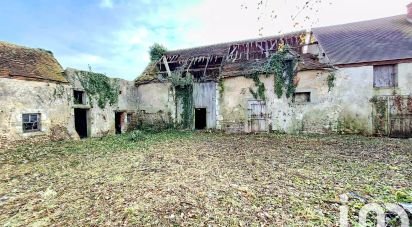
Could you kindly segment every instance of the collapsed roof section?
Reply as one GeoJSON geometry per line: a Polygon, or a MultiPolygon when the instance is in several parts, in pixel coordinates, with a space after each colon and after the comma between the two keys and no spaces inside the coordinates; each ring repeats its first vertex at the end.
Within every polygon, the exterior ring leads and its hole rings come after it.
{"type": "MultiPolygon", "coordinates": [[[[267,61],[272,54],[276,53],[280,46],[288,45],[294,53],[302,53],[302,48],[305,43],[306,31],[298,31],[300,32],[291,33],[281,36],[275,36],[249,40],[220,44],[167,52],[159,61],[149,64],[142,74],[136,80],[136,85],[149,83],[166,81],[168,77],[174,72],[190,73],[194,78],[194,80],[199,82],[208,81],[215,81],[221,78],[246,75],[261,71],[263,72],[264,66],[267,61]]],[[[308,54],[297,54],[300,59],[299,70],[306,70],[324,68],[327,67],[320,63],[315,55],[308,54]]]]}

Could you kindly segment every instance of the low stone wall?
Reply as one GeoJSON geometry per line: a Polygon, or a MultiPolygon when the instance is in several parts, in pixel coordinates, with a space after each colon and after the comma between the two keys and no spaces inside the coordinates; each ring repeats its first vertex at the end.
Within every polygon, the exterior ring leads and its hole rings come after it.
{"type": "Polygon", "coordinates": [[[138,112],[137,117],[137,127],[139,128],[143,128],[148,127],[161,129],[162,128],[166,128],[170,126],[173,122],[171,118],[171,114],[161,111],[159,111],[155,113],[149,113],[143,110],[138,112]]]}
{"type": "Polygon", "coordinates": [[[245,122],[241,121],[221,121],[220,123],[222,127],[221,129],[225,132],[228,133],[244,133],[245,131],[245,122]]]}

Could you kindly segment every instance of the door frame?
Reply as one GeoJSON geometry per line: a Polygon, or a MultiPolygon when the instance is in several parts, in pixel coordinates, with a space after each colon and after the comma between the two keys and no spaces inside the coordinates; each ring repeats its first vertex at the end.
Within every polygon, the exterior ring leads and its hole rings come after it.
{"type": "Polygon", "coordinates": [[[73,108],[73,114],[74,126],[75,130],[79,137],[83,139],[83,138],[87,138],[91,137],[91,129],[90,112],[90,108],[80,108],[77,107],[73,108]],[[83,110],[85,111],[86,117],[86,137],[80,137],[79,133],[77,132],[76,125],[76,117],[75,113],[76,109],[83,110]]]}
{"type": "Polygon", "coordinates": [[[247,120],[247,129],[249,133],[265,133],[269,132],[269,127],[268,120],[270,117],[268,113],[267,106],[267,104],[265,100],[255,99],[248,99],[247,102],[247,120]],[[256,118],[252,116],[252,106],[251,102],[255,102],[264,103],[264,108],[265,106],[264,112],[262,116],[256,118]],[[253,130],[253,122],[255,121],[261,121],[257,124],[259,124],[259,129],[256,131],[253,130]],[[260,128],[260,124],[263,123],[264,123],[264,130],[261,130],[260,128]]]}
{"type": "Polygon", "coordinates": [[[115,134],[122,134],[124,133],[125,125],[125,118],[126,120],[125,116],[127,115],[127,111],[114,111],[115,115],[115,120],[114,118],[115,125],[114,123],[115,127],[115,134]],[[118,132],[117,119],[116,121],[118,115],[119,117],[120,128],[118,132]]]}

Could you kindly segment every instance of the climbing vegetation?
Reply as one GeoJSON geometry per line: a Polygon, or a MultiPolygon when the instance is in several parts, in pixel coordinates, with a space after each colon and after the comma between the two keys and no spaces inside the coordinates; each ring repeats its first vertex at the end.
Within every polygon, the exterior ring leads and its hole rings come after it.
{"type": "Polygon", "coordinates": [[[169,79],[173,87],[178,87],[182,88],[188,86],[192,86],[193,84],[193,76],[190,74],[185,74],[179,71],[174,71],[176,72],[172,72],[171,75],[169,79]]]}
{"type": "Polygon", "coordinates": [[[335,72],[330,72],[327,78],[328,89],[329,93],[335,85],[335,83],[336,77],[335,72]]]}
{"type": "Polygon", "coordinates": [[[224,80],[221,78],[218,82],[219,91],[220,99],[223,99],[224,95],[225,88],[224,87],[224,80]]]}
{"type": "Polygon", "coordinates": [[[175,96],[176,104],[177,105],[181,104],[182,108],[181,117],[181,123],[180,127],[185,128],[191,128],[193,120],[193,77],[191,74],[182,72],[180,71],[171,73],[173,74],[170,77],[170,81],[173,87],[175,92],[175,96]]]}
{"type": "Polygon", "coordinates": [[[285,92],[287,98],[291,97],[295,91],[296,87],[294,80],[296,75],[297,63],[297,58],[290,54],[290,48],[286,45],[281,47],[280,47],[278,51],[270,57],[265,68],[266,74],[274,74],[274,89],[276,94],[280,99],[285,92]]]}
{"type": "Polygon", "coordinates": [[[63,97],[66,92],[66,91],[63,85],[59,84],[57,84],[56,87],[53,92],[53,98],[54,100],[63,98],[63,97]]]}
{"type": "Polygon", "coordinates": [[[93,107],[93,100],[97,100],[97,103],[100,108],[104,109],[107,104],[111,106],[118,102],[119,88],[119,83],[117,79],[111,79],[104,75],[105,74],[95,73],[91,71],[81,71],[76,74],[82,86],[85,90],[89,98],[90,103],[93,107]]]}
{"type": "Polygon", "coordinates": [[[266,89],[264,83],[260,81],[259,74],[260,73],[255,73],[251,75],[247,77],[249,77],[252,79],[253,79],[255,87],[258,89],[255,91],[251,88],[249,88],[249,92],[251,93],[255,100],[256,99],[260,99],[264,101],[266,100],[265,93],[266,89]]]}
{"type": "Polygon", "coordinates": [[[373,96],[370,101],[374,106],[374,114],[373,123],[375,131],[375,133],[379,135],[383,135],[386,133],[387,115],[387,110],[388,112],[387,105],[387,100],[385,99],[380,99],[376,96],[373,96]]]}

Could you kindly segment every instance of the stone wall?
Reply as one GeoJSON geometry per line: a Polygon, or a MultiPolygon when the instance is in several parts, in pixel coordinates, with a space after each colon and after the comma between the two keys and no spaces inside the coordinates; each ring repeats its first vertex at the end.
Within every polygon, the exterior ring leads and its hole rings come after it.
{"type": "Polygon", "coordinates": [[[170,83],[151,83],[149,84],[143,84],[138,86],[137,91],[137,97],[139,108],[138,121],[140,125],[151,126],[155,126],[160,127],[169,125],[173,123],[173,119],[175,119],[176,106],[174,102],[173,92],[170,83]]]}
{"type": "MultiPolygon", "coordinates": [[[[72,69],[66,69],[65,71],[66,79],[70,82],[72,91],[71,92],[73,95],[73,90],[77,90],[85,92],[85,105],[75,105],[71,102],[71,109],[76,108],[88,109],[88,119],[89,137],[99,137],[107,135],[115,134],[115,112],[121,112],[125,115],[122,119],[123,123],[122,132],[130,131],[133,126],[132,122],[127,122],[126,114],[131,114],[135,121],[138,108],[137,89],[134,85],[134,82],[120,79],[111,79],[116,80],[120,88],[118,98],[118,102],[112,106],[107,103],[104,108],[100,108],[97,104],[97,100],[90,97],[85,91],[80,81],[79,78],[78,70],[72,69]]],[[[71,121],[75,122],[74,116],[72,116],[71,121]]]]}
{"type": "MultiPolygon", "coordinates": [[[[242,132],[249,132],[248,121],[248,100],[256,100],[250,92],[249,88],[256,90],[254,83],[252,79],[240,76],[241,77],[231,77],[223,79],[223,93],[220,89],[218,98],[219,100],[218,124],[222,130],[233,133],[242,132]]],[[[273,84],[273,77],[266,78],[265,76],[260,76],[260,81],[265,84],[266,92],[265,91],[267,109],[271,111],[274,97],[273,84]]]]}
{"type": "MultiPolygon", "coordinates": [[[[260,80],[265,84],[266,105],[269,123],[268,127],[275,131],[290,133],[333,133],[337,132],[346,133],[373,134],[372,117],[372,104],[370,100],[375,96],[393,95],[395,93],[399,95],[412,95],[412,64],[405,63],[398,65],[398,88],[373,88],[373,66],[342,68],[334,72],[335,76],[334,86],[329,90],[328,79],[331,72],[327,71],[316,70],[299,72],[297,76],[298,85],[295,92],[310,93],[310,102],[298,103],[286,98],[285,94],[280,100],[274,93],[273,77],[260,76],[260,80]]],[[[248,123],[247,102],[254,99],[248,88],[256,89],[252,79],[243,77],[224,78],[224,90],[220,97],[220,102],[218,119],[221,129],[231,132],[249,131],[248,123]]]]}
{"type": "Polygon", "coordinates": [[[70,84],[60,84],[48,82],[18,80],[14,79],[0,78],[0,132],[1,144],[3,147],[7,143],[12,143],[16,141],[25,140],[32,138],[47,138],[51,137],[55,140],[73,138],[77,138],[77,133],[75,132],[73,123],[71,119],[73,115],[73,111],[70,106],[72,96],[70,84]],[[28,113],[39,113],[41,117],[41,130],[37,132],[33,132],[23,133],[23,122],[22,115],[28,113]],[[56,130],[61,128],[65,130],[56,130]]]}

